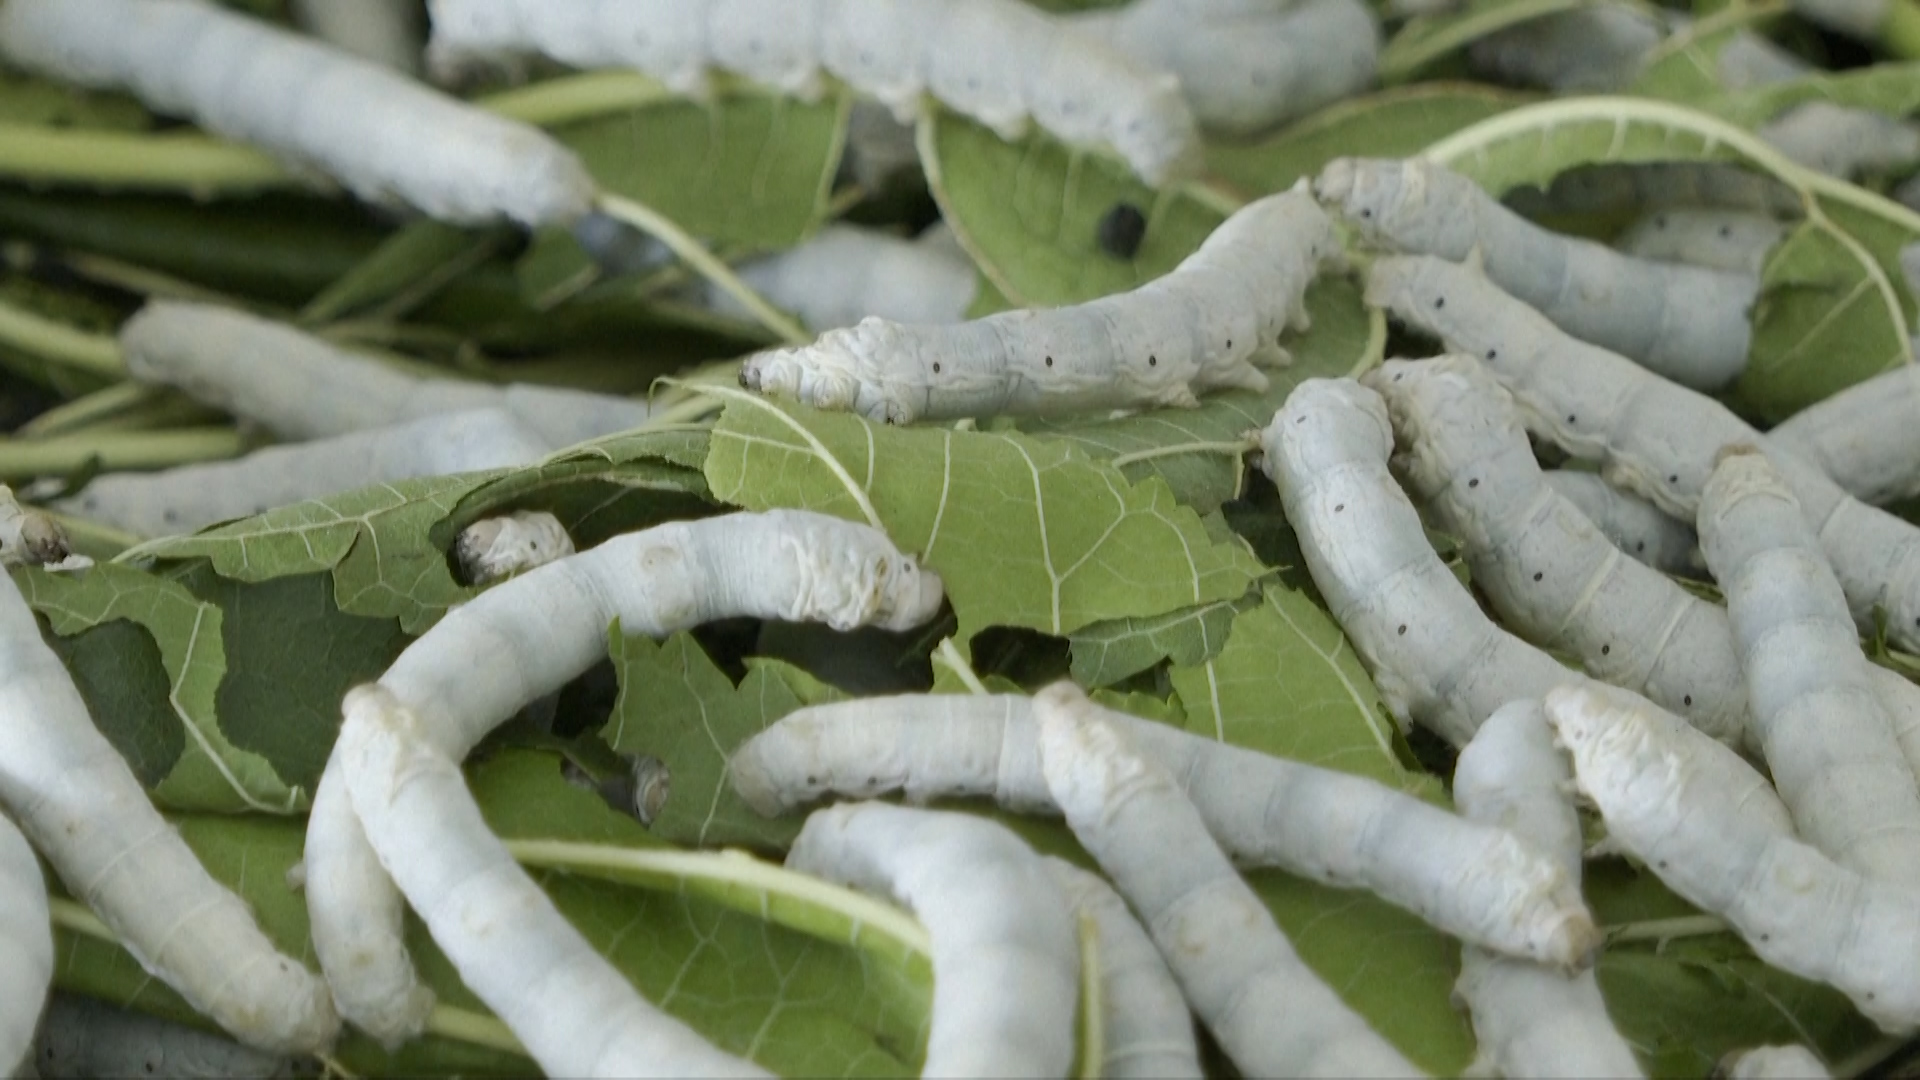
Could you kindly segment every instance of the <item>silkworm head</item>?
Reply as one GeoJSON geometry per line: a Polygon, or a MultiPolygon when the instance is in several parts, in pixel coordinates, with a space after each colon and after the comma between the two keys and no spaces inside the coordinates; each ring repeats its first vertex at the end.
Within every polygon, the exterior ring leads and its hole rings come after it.
{"type": "Polygon", "coordinates": [[[1176,81],[1168,77],[1125,107],[1115,111],[1108,139],[1114,149],[1150,183],[1159,188],[1171,181],[1197,174],[1202,166],[1202,151],[1196,125],[1176,81]]]}

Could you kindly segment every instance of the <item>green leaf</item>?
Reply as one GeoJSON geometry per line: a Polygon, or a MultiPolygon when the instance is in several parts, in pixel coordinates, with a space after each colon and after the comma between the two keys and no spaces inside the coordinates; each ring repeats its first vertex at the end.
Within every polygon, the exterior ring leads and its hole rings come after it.
{"type": "Polygon", "coordinates": [[[1245,548],[1211,542],[1197,514],[1177,503],[1166,484],[1153,477],[1137,485],[1072,445],[1010,432],[957,431],[939,427],[893,427],[730,390],[705,466],[715,497],[752,509],[804,508],[877,523],[903,548],[940,573],[959,623],[957,640],[964,643],[987,626],[1024,627],[1060,636],[1105,619],[1158,614],[1178,607],[1240,597],[1264,571],[1245,548]]]}
{"type": "Polygon", "coordinates": [[[1666,161],[1730,161],[1767,172],[1796,190],[1804,200],[1809,224],[1770,255],[1754,325],[1753,367],[1737,386],[1741,398],[1774,420],[1892,364],[1911,362],[1910,328],[1915,303],[1898,268],[1897,247],[1920,238],[1920,214],[1863,189],[1793,164],[1748,132],[1706,113],[1667,103],[1619,96],[1562,100],[1518,109],[1461,131],[1428,148],[1427,155],[1471,177],[1497,195],[1519,185],[1545,186],[1556,174],[1584,164],[1666,161]],[[1839,368],[1829,370],[1831,349],[1852,350],[1839,368]]]}
{"type": "MultiPolygon", "coordinates": [[[[573,925],[635,983],[640,993],[720,1045],[785,1075],[872,1076],[912,1074],[921,1062],[931,987],[926,971],[902,966],[900,954],[863,941],[858,949],[763,920],[684,885],[639,889],[559,871],[539,870],[533,874],[573,925]]],[[[661,846],[630,820],[610,811],[595,794],[564,782],[557,757],[508,750],[470,769],[470,784],[490,826],[509,840],[558,838],[653,850],[661,846]]],[[[286,873],[300,859],[304,825],[252,817],[189,816],[178,819],[183,835],[217,878],[240,892],[271,937],[292,955],[312,962],[304,900],[286,884],[286,873]]],[[[145,975],[119,947],[63,931],[59,942],[58,985],[191,1023],[194,1014],[174,993],[145,975]]],[[[430,1034],[391,1056],[354,1033],[335,1050],[337,1059],[359,1075],[479,1073],[525,1075],[530,1064],[520,1057],[430,1034]]],[[[409,919],[409,948],[425,980],[447,1005],[483,1012],[417,921],[409,919]]]]}
{"type": "Polygon", "coordinates": [[[464,229],[423,217],[400,228],[357,264],[310,301],[300,312],[300,322],[310,325],[324,324],[379,304],[381,317],[395,318],[417,306],[461,272],[505,245],[512,233],[504,227],[478,230],[464,229]]]}
{"type": "Polygon", "coordinates": [[[1008,143],[980,124],[935,108],[920,123],[919,144],[930,187],[945,220],[996,290],[1017,305],[1046,306],[1079,302],[1133,288],[1167,272],[1193,251],[1226,217],[1224,208],[1203,203],[1191,190],[1157,192],[1143,184],[1116,158],[1073,151],[1040,131],[1008,143]],[[1097,245],[1100,218],[1123,202],[1144,213],[1148,226],[1138,251],[1128,260],[1108,254],[1097,245]]]}
{"type": "Polygon", "coordinates": [[[718,245],[760,249],[791,247],[813,231],[826,215],[828,194],[839,162],[851,98],[843,94],[811,105],[761,91],[733,90],[711,105],[668,98],[633,109],[554,126],[551,133],[577,152],[604,189],[644,203],[696,235],[718,245]]]}
{"type": "Polygon", "coordinates": [[[13,72],[0,75],[0,123],[66,128],[136,131],[150,129],[154,119],[136,100],[123,94],[86,91],[70,85],[13,72]]]}
{"type": "Polygon", "coordinates": [[[588,443],[526,468],[425,478],[376,486],[304,502],[188,536],[160,539],[122,556],[168,560],[207,559],[219,575],[246,583],[331,571],[335,603],[347,614],[396,619],[408,634],[421,633],[451,606],[471,597],[475,591],[455,581],[447,553],[461,528],[488,513],[510,508],[545,509],[557,514],[583,549],[611,534],[690,514],[703,505],[704,483],[696,470],[704,454],[704,432],[635,432],[588,443]]]}
{"type": "Polygon", "coordinates": [[[1314,177],[1329,161],[1341,156],[1407,157],[1444,136],[1539,98],[1535,95],[1467,82],[1429,82],[1389,89],[1338,102],[1285,128],[1270,137],[1254,142],[1214,142],[1207,145],[1207,171],[1250,197],[1286,190],[1300,179],[1314,177]]]}
{"type": "MultiPolygon", "coordinates": [[[[152,792],[158,804],[182,809],[287,813],[305,804],[308,792],[290,786],[265,758],[233,745],[217,719],[216,694],[228,667],[222,640],[223,612],[212,604],[202,603],[178,583],[128,567],[103,563],[78,574],[21,569],[14,576],[33,610],[47,617],[52,632],[66,638],[118,620],[127,620],[152,635],[166,676],[166,712],[155,715],[151,691],[133,693],[150,707],[137,716],[112,716],[108,730],[162,725],[185,733],[178,754],[152,792]]],[[[115,744],[124,752],[170,746],[174,739],[161,734],[138,734],[115,744]]],[[[131,700],[124,685],[111,697],[88,703],[105,711],[131,700]]],[[[129,683],[145,673],[137,653],[120,678],[129,683]]],[[[144,757],[135,771],[148,777],[158,774],[159,758],[144,757]]],[[[111,663],[110,654],[97,654],[80,662],[97,671],[111,663]]],[[[112,649],[118,642],[111,636],[95,641],[96,648],[112,649]]],[[[73,656],[89,646],[76,641],[65,652],[73,656]]]]}
{"type": "Polygon", "coordinates": [[[731,751],[774,721],[804,704],[780,672],[778,662],[755,664],[737,688],[688,633],[676,633],[660,644],[646,637],[621,635],[616,625],[610,633],[610,655],[620,679],[620,694],[613,714],[601,734],[615,750],[627,755],[653,755],[668,766],[671,788],[650,830],[666,841],[702,846],[749,844],[767,848],[785,848],[797,833],[801,821],[791,818],[764,819],[745,805],[725,777],[731,751]]]}
{"type": "Polygon", "coordinates": [[[1239,495],[1245,483],[1244,446],[1239,446],[1249,434],[1265,427],[1293,389],[1308,378],[1346,376],[1378,360],[1385,343],[1385,327],[1367,309],[1354,282],[1344,277],[1323,277],[1310,288],[1306,300],[1313,324],[1310,330],[1282,341],[1293,358],[1288,366],[1266,370],[1271,384],[1265,392],[1238,391],[1207,396],[1198,409],[1159,409],[1115,419],[1093,416],[1025,419],[1019,423],[1023,431],[1067,440],[1085,450],[1091,458],[1115,462],[1134,484],[1155,476],[1166,482],[1181,502],[1204,514],[1239,495]]]}
{"type": "Polygon", "coordinates": [[[1233,601],[1224,600],[1181,608],[1160,615],[1109,620],[1089,625],[1071,635],[1072,677],[1083,686],[1102,687],[1125,680],[1166,660],[1182,666],[1194,666],[1214,658],[1226,646],[1228,631],[1237,613],[1251,606],[1246,598],[1233,601]]]}

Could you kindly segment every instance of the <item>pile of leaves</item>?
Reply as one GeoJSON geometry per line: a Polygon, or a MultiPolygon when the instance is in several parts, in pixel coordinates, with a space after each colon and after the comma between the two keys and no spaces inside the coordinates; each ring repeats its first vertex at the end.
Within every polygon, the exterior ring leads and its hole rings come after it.
{"type": "MultiPolygon", "coordinates": [[[[147,295],[211,295],[461,375],[657,394],[679,420],[570,449],[529,468],[384,484],[145,544],[75,525],[82,549],[107,560],[82,575],[15,572],[98,722],[215,874],[238,891],[285,950],[311,960],[302,898],[288,880],[300,857],[304,810],[330,750],[345,689],[376,677],[408,642],[469,595],[446,554],[455,534],[478,517],[519,508],[554,512],[582,546],[660,522],[745,508],[802,507],[879,523],[946,580],[951,608],[935,625],[898,635],[739,621],[655,641],[609,631],[609,663],[507,727],[469,762],[469,780],[494,829],[515,841],[563,911],[646,995],[726,1048],[788,1075],[914,1073],[923,1053],[932,978],[924,954],[797,899],[768,906],[706,870],[664,869],[628,854],[739,847],[776,861],[799,823],[753,815],[724,782],[727,751],[796,707],[840,697],[907,690],[1032,689],[1068,674],[1110,705],[1234,744],[1356,773],[1446,804],[1447,751],[1396,729],[1351,647],[1315,595],[1274,491],[1244,460],[1244,441],[1304,378],[1357,373],[1383,357],[1389,330],[1347,277],[1322,279],[1309,295],[1313,327],[1284,343],[1294,359],[1266,392],[1216,394],[1197,409],[1063,420],[886,426],[730,389],[726,363],[768,342],[758,329],[680,300],[681,271],[606,274],[564,233],[531,236],[385,219],[252,152],[165,125],[130,101],[11,76],[0,82],[0,301],[31,325],[0,325],[1,477],[75,489],[95,470],[234,453],[255,438],[170,392],[128,390],[86,351],[147,295]],[[645,826],[587,785],[648,756],[666,765],[671,793],[645,826]]],[[[640,75],[557,73],[486,99],[492,108],[548,126],[584,156],[603,187],[646,202],[729,255],[787,249],[833,218],[911,227],[944,218],[981,271],[977,311],[1072,303],[1131,288],[1172,268],[1241,202],[1291,186],[1335,156],[1430,154],[1486,186],[1561,210],[1554,225],[1603,237],[1626,223],[1618,208],[1583,210],[1555,193],[1648,163],[1732,163],[1794,207],[1798,222],[1767,259],[1749,369],[1729,399],[1750,416],[1773,420],[1911,357],[1915,301],[1895,256],[1920,236],[1920,214],[1884,196],[1900,175],[1844,182],[1791,163],[1752,131],[1796,104],[1818,99],[1903,116],[1920,108],[1920,66],[1874,59],[1764,3],[1712,12],[1661,47],[1621,95],[1559,99],[1462,80],[1464,47],[1495,31],[1575,6],[1568,0],[1473,0],[1455,12],[1389,21],[1380,88],[1254,140],[1212,144],[1203,181],[1155,192],[1107,157],[1070,151],[1038,133],[1018,143],[936,110],[916,133],[924,173],[861,189],[840,177],[851,100],[800,103],[734,84],[708,103],[681,101],[640,75]],[[1759,90],[1728,92],[1703,74],[1740,29],[1764,31],[1837,69],[1759,90]],[[1147,220],[1142,244],[1125,258],[1100,245],[1101,222],[1124,203],[1147,220]]],[[[1842,1073],[1858,1073],[1896,1050],[1836,993],[1771,969],[1635,866],[1610,858],[1589,866],[1587,896],[1612,937],[1598,971],[1613,1017],[1654,1073],[1702,1075],[1725,1050],[1765,1043],[1807,1042],[1842,1073]]],[[[1262,870],[1250,879],[1307,961],[1416,1064],[1455,1075],[1473,1059],[1471,1028],[1450,1002],[1459,944],[1374,898],[1262,870]]],[[[428,1036],[392,1055],[358,1036],[340,1046],[339,1063],[359,1073],[524,1073],[529,1067],[416,925],[410,945],[446,1008],[428,1036]]],[[[60,915],[58,986],[192,1023],[194,1014],[70,904],[60,915]]],[[[1060,823],[1002,817],[1038,848],[1088,863],[1060,823]]]]}

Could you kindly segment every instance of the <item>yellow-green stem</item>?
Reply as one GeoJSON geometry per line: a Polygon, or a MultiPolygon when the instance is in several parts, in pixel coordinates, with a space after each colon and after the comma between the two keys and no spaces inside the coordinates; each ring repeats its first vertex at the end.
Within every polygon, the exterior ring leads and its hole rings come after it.
{"type": "Polygon", "coordinates": [[[1890,0],[1886,19],[1882,25],[1881,43],[1888,52],[1901,59],[1920,59],[1920,5],[1911,0],[1890,0]]]}
{"type": "Polygon", "coordinates": [[[32,182],[73,184],[92,187],[187,191],[202,197],[303,186],[302,182],[269,156],[254,149],[196,134],[157,134],[58,129],[26,124],[0,123],[0,176],[32,182]]]}
{"type": "Polygon", "coordinates": [[[800,344],[813,340],[813,336],[790,317],[778,310],[735,275],[732,269],[669,219],[639,202],[603,191],[596,200],[601,211],[660,240],[682,260],[741,304],[763,325],[788,344],[800,344]]]}
{"type": "Polygon", "coordinates": [[[9,304],[0,303],[0,344],[58,366],[114,380],[126,378],[125,364],[117,341],[110,335],[82,331],[9,304]]]}
{"type": "Polygon", "coordinates": [[[92,433],[35,440],[0,439],[0,477],[11,479],[41,476],[62,476],[74,473],[96,458],[104,471],[160,469],[236,456],[247,449],[246,440],[231,427],[205,427],[158,431],[92,433]]]}
{"type": "Polygon", "coordinates": [[[158,400],[165,392],[157,388],[131,382],[114,384],[49,409],[30,420],[15,432],[16,437],[38,439],[77,430],[104,419],[119,415],[129,410],[158,400]]]}

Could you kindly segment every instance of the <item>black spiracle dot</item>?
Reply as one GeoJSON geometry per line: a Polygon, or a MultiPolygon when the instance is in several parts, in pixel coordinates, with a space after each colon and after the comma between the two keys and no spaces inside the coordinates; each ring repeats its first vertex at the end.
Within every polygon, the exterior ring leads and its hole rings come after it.
{"type": "Polygon", "coordinates": [[[1096,243],[1103,252],[1118,259],[1132,259],[1142,245],[1148,224],[1145,216],[1139,207],[1127,202],[1119,202],[1101,216],[1096,226],[1096,243]]]}
{"type": "Polygon", "coordinates": [[[1045,366],[1051,368],[1054,364],[1054,358],[1050,356],[1046,356],[1044,362],[1045,362],[1045,366]]]}
{"type": "Polygon", "coordinates": [[[1400,624],[1397,629],[1398,635],[1404,636],[1407,632],[1408,628],[1407,624],[1400,624]]]}
{"type": "Polygon", "coordinates": [[[1643,553],[1645,548],[1645,541],[1636,541],[1636,553],[1643,553]]]}
{"type": "Polygon", "coordinates": [[[1600,650],[1603,655],[1610,655],[1610,645],[1603,645],[1600,650]]]}
{"type": "Polygon", "coordinates": [[[1669,482],[1673,484],[1677,484],[1679,479],[1680,478],[1675,474],[1669,476],[1669,482]]]}
{"type": "Polygon", "coordinates": [[[1539,582],[1543,580],[1543,572],[1536,572],[1532,575],[1535,582],[1539,582]]]}
{"type": "Polygon", "coordinates": [[[1444,297],[1439,297],[1434,300],[1434,309],[1439,309],[1444,308],[1445,301],[1444,297]]]}
{"type": "Polygon", "coordinates": [[[1486,359],[1489,361],[1494,361],[1497,357],[1497,349],[1489,349],[1486,354],[1486,359]]]}
{"type": "Polygon", "coordinates": [[[1477,488],[1480,482],[1478,478],[1469,479],[1468,488],[1477,488]]]}
{"type": "Polygon", "coordinates": [[[1690,706],[1694,703],[1691,695],[1683,695],[1683,705],[1690,706]]]}
{"type": "Polygon", "coordinates": [[[1150,355],[1148,361],[1149,367],[1157,367],[1157,356],[1150,355]]]}
{"type": "Polygon", "coordinates": [[[942,368],[940,362],[934,362],[932,365],[932,371],[935,375],[941,373],[942,368]]]}
{"type": "Polygon", "coordinates": [[[1575,414],[1569,414],[1567,417],[1567,422],[1570,424],[1576,422],[1577,418],[1575,414]]]}
{"type": "Polygon", "coordinates": [[[1344,504],[1337,504],[1334,508],[1334,512],[1337,513],[1343,512],[1344,508],[1344,504]]]}

